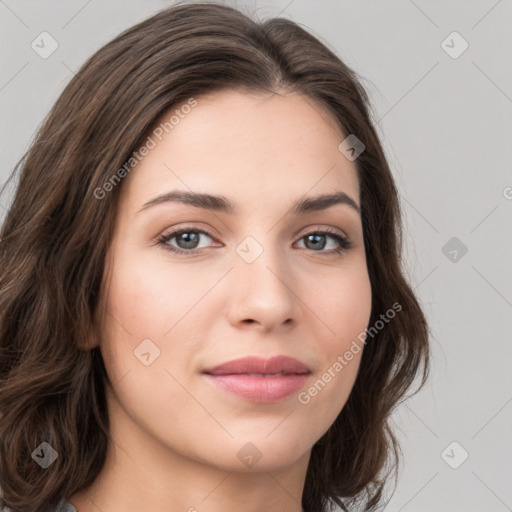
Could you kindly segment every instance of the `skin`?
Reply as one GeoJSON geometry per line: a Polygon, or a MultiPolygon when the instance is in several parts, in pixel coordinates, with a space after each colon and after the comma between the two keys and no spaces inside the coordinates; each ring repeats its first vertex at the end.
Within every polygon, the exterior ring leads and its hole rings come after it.
{"type": "MultiPolygon", "coordinates": [[[[107,312],[99,342],[111,384],[107,394],[112,439],[104,468],[91,487],[68,498],[79,512],[183,511],[216,512],[276,510],[299,512],[311,448],[327,430],[345,405],[358,372],[362,350],[306,405],[299,403],[296,393],[275,403],[254,403],[230,394],[207,382],[201,370],[244,356],[290,355],[307,364],[312,373],[303,389],[308,389],[347,349],[368,324],[371,310],[371,289],[366,263],[361,218],[356,210],[342,203],[321,211],[294,216],[289,211],[300,197],[343,191],[360,206],[356,166],[337,149],[344,136],[328,113],[312,100],[295,93],[261,94],[224,91],[197,97],[198,105],[124,178],[113,239],[107,261],[107,312]],[[204,210],[176,202],[160,204],[138,212],[149,199],[175,189],[221,195],[239,204],[239,215],[204,210]],[[198,255],[174,255],[156,242],[159,237],[188,224],[210,233],[199,235],[198,255]],[[348,237],[354,246],[339,255],[331,252],[340,245],[327,234],[324,247],[309,243],[306,235],[329,227],[348,237]],[[249,265],[235,249],[249,235],[263,247],[263,253],[249,265]],[[148,337],[160,349],[160,355],[146,367],[133,352],[148,337]],[[239,460],[236,453],[249,442],[257,447],[262,456],[250,469],[239,460]]],[[[191,251],[179,236],[166,244],[191,251]]]]}

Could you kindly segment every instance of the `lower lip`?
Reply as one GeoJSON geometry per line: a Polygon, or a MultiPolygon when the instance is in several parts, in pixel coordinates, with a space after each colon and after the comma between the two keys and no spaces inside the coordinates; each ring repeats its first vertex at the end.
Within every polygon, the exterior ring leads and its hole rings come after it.
{"type": "Polygon", "coordinates": [[[204,374],[208,379],[222,389],[250,401],[269,403],[278,401],[291,395],[303,387],[310,374],[294,374],[272,377],[258,377],[241,374],[216,375],[204,374]]]}

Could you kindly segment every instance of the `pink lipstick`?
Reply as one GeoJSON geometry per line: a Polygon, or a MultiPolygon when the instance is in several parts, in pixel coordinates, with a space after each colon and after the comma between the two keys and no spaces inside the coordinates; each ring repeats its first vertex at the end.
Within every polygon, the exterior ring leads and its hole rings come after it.
{"type": "Polygon", "coordinates": [[[209,369],[203,370],[203,374],[215,385],[228,392],[250,401],[269,403],[278,401],[287,397],[296,392],[303,387],[311,372],[307,366],[296,359],[285,356],[279,356],[268,359],[256,357],[247,357],[227,362],[209,369]]]}

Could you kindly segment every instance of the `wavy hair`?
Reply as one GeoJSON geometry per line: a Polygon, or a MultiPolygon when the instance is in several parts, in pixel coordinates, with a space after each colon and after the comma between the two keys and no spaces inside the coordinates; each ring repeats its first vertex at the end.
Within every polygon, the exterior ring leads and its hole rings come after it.
{"type": "Polygon", "coordinates": [[[290,20],[278,18],[258,22],[236,9],[221,4],[197,2],[170,6],[120,34],[89,58],[60,95],[40,127],[33,142],[13,170],[7,183],[19,174],[19,180],[1,230],[0,261],[0,505],[14,512],[34,512],[53,507],[63,498],[91,485],[103,467],[110,433],[104,388],[108,380],[99,347],[88,348],[91,340],[97,339],[104,312],[103,274],[122,182],[99,200],[97,192],[143,142],[156,122],[167,109],[201,94],[227,89],[257,92],[295,91],[330,112],[344,135],[354,134],[365,144],[365,150],[355,161],[359,181],[364,241],[372,294],[370,326],[396,301],[402,306],[399,314],[366,343],[355,384],[343,410],[322,438],[313,446],[301,502],[305,512],[324,512],[335,504],[346,508],[362,506],[373,511],[381,502],[391,475],[398,475],[400,448],[390,426],[390,414],[406,395],[419,375],[421,389],[429,372],[429,326],[402,267],[402,222],[397,190],[371,116],[370,100],[357,75],[321,41],[290,20]],[[43,441],[49,443],[60,456],[44,471],[30,456],[43,441]]]}

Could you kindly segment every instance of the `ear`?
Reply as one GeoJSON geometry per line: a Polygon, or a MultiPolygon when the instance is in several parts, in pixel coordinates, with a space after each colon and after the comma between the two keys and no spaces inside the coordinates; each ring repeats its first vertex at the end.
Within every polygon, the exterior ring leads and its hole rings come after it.
{"type": "Polygon", "coordinates": [[[76,341],[77,347],[79,350],[88,351],[96,347],[99,347],[101,343],[101,333],[104,329],[106,319],[105,312],[106,305],[103,301],[104,295],[102,295],[100,301],[96,306],[93,316],[86,329],[85,328],[76,341]]]}
{"type": "Polygon", "coordinates": [[[94,328],[91,326],[87,333],[83,333],[85,334],[77,340],[77,349],[84,351],[88,351],[100,345],[99,338],[96,333],[94,328]]]}
{"type": "Polygon", "coordinates": [[[91,319],[79,331],[76,341],[76,345],[79,350],[88,351],[96,347],[100,346],[101,336],[101,327],[104,321],[103,315],[99,313],[102,309],[102,305],[99,305],[96,309],[92,319],[91,319]]]}

